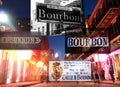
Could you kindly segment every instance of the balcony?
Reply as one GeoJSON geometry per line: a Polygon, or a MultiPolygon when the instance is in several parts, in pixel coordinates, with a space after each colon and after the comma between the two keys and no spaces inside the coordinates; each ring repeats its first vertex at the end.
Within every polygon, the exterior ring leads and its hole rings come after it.
{"type": "Polygon", "coordinates": [[[93,31],[90,36],[92,37],[93,36],[98,36],[102,33],[100,32],[104,32],[106,28],[107,29],[109,27],[112,21],[115,17],[119,15],[120,11],[120,8],[110,8],[104,16],[100,21],[101,22],[95,23],[93,23],[97,25],[96,26],[94,30],[93,31]]]}
{"type": "Polygon", "coordinates": [[[102,19],[98,24],[96,27],[97,28],[107,28],[111,23],[111,22],[115,16],[117,16],[120,12],[120,8],[110,8],[103,18],[102,19]]]}
{"type": "Polygon", "coordinates": [[[91,35],[89,35],[93,37],[96,36],[100,36],[101,32],[102,32],[107,28],[108,28],[112,21],[113,21],[113,19],[115,23],[115,17],[117,17],[117,16],[120,12],[120,1],[118,0],[113,1],[115,0],[99,0],[90,18],[89,17],[89,21],[88,21],[92,31],[91,30],[91,35]]]}

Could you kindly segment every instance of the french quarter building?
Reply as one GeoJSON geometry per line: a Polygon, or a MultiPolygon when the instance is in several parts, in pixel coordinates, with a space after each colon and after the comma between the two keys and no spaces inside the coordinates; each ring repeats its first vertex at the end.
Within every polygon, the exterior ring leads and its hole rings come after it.
{"type": "Polygon", "coordinates": [[[29,19],[25,18],[18,18],[20,19],[16,19],[16,27],[18,31],[23,31],[30,32],[30,19],[28,18],[29,19]]]}
{"type": "Polygon", "coordinates": [[[47,37],[43,37],[41,43],[42,47],[41,45],[41,50],[34,49],[34,50],[29,49],[27,50],[4,50],[0,49],[0,69],[1,67],[0,75],[1,79],[0,80],[0,84],[7,83],[23,82],[28,81],[41,81],[40,77],[41,67],[40,69],[37,65],[37,62],[41,60],[43,61],[45,65],[43,66],[47,66],[48,62],[48,60],[51,60],[53,54],[52,50],[48,49],[50,48],[49,45],[47,37]]]}
{"type": "MultiPolygon", "coordinates": [[[[48,63],[48,60],[51,60],[53,53],[53,52],[50,48],[48,40],[48,38],[44,36],[42,37],[41,38],[41,43],[39,47],[37,48],[41,47],[41,50],[37,49],[33,49],[21,50],[22,49],[18,50],[16,49],[12,50],[5,49],[0,49],[0,75],[1,79],[0,80],[0,84],[13,83],[19,82],[32,81],[41,81],[43,78],[41,80],[40,76],[41,68],[38,67],[37,64],[38,61],[43,60],[45,67],[48,63]]],[[[18,19],[16,23],[17,23],[17,28],[19,32],[15,33],[17,31],[5,26],[0,26],[0,29],[3,31],[0,31],[0,36],[4,34],[4,35],[8,35],[7,37],[12,39],[11,40],[14,42],[15,41],[15,37],[11,37],[8,34],[13,35],[19,34],[17,35],[19,36],[21,34],[20,31],[25,31],[24,32],[24,33],[28,35],[29,33],[28,34],[29,28],[30,30],[30,24],[28,19],[18,19]],[[12,32],[13,33],[8,33],[8,32],[12,32]],[[27,32],[28,33],[25,33],[26,30],[27,32]]],[[[20,39],[21,37],[21,40],[27,37],[24,37],[22,32],[22,36],[18,38],[20,39]]],[[[0,43],[4,43],[3,45],[6,47],[6,44],[2,41],[0,39],[0,43]]],[[[10,47],[10,42],[8,46],[10,47]]],[[[10,40],[10,39],[8,40],[9,42],[10,40]]],[[[13,49],[15,47],[11,48],[13,49]]],[[[18,41],[17,38],[16,40],[18,41]]],[[[5,41],[7,41],[6,39],[5,41]]],[[[23,48],[23,45],[22,46],[23,48]]]]}
{"type": "MultiPolygon", "coordinates": [[[[114,73],[115,80],[120,80],[120,26],[119,28],[120,22],[120,0],[98,0],[98,1],[91,15],[88,20],[88,23],[89,37],[100,37],[104,36],[109,37],[109,43],[110,41],[109,46],[110,52],[108,53],[99,53],[95,52],[89,55],[90,56],[85,56],[84,60],[91,60],[92,62],[92,69],[93,71],[96,66],[98,69],[99,73],[99,75],[102,68],[105,72],[105,79],[109,80],[110,79],[111,79],[109,72],[110,67],[112,66],[114,73]]],[[[84,56],[83,54],[82,58],[84,56]]],[[[88,55],[87,53],[86,55],[88,55]]]]}

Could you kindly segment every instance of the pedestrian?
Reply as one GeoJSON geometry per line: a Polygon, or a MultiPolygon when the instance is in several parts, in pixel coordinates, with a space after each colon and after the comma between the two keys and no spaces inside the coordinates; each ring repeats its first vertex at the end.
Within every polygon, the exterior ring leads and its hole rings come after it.
{"type": "Polygon", "coordinates": [[[97,70],[96,69],[93,73],[94,79],[94,83],[100,83],[100,79],[99,74],[97,70]]]}
{"type": "Polygon", "coordinates": [[[105,72],[103,68],[102,67],[100,74],[101,80],[105,80],[105,72]]]}
{"type": "Polygon", "coordinates": [[[109,70],[110,75],[113,82],[114,84],[115,80],[114,75],[114,71],[112,67],[112,65],[109,70]]]}

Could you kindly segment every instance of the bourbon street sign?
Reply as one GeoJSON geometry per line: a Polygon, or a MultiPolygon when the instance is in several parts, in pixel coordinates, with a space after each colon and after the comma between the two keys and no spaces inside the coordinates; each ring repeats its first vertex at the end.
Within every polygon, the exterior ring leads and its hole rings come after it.
{"type": "Polygon", "coordinates": [[[49,8],[49,6],[41,4],[37,4],[37,19],[39,22],[42,21],[57,22],[70,23],[74,23],[79,24],[83,21],[82,16],[80,10],[66,10],[53,8],[49,8]]]}

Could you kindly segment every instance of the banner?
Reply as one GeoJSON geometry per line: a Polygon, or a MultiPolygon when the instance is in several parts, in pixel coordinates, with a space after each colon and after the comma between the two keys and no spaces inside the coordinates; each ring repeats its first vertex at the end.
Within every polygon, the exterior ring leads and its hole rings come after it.
{"type": "Polygon", "coordinates": [[[89,61],[49,61],[49,81],[91,81],[91,62],[89,61]]]}

